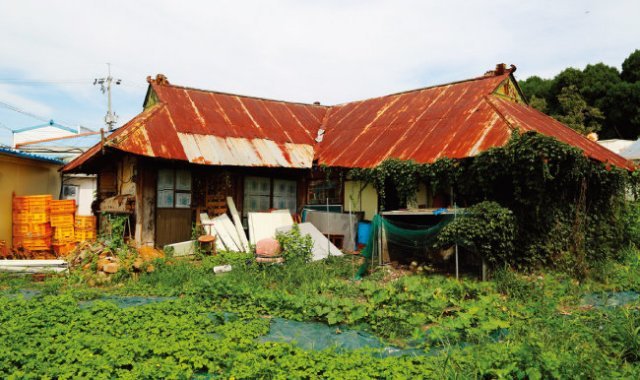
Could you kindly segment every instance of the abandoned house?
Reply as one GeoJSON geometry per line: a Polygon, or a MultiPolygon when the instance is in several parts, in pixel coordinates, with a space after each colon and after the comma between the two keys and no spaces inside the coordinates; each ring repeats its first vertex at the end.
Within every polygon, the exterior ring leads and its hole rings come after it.
{"type": "MultiPolygon", "coordinates": [[[[483,76],[463,81],[332,106],[279,101],[176,86],[160,74],[154,79],[148,78],[149,85],[141,113],[62,169],[67,173],[98,174],[98,211],[127,213],[131,215],[131,229],[137,244],[158,246],[190,239],[194,223],[198,223],[200,212],[207,211],[212,215],[226,213],[226,196],[232,196],[245,225],[248,212],[272,209],[287,209],[296,214],[307,205],[338,205],[341,210],[361,211],[366,219],[371,219],[381,206],[374,188],[347,179],[328,182],[320,168],[344,169],[358,167],[374,167],[389,157],[427,163],[443,157],[458,158],[471,157],[492,147],[505,145],[514,129],[539,132],[580,148],[592,159],[631,169],[631,163],[528,105],[513,76],[516,67],[507,68],[502,64],[483,76]]],[[[446,205],[438,196],[427,192],[425,187],[420,190],[416,206],[428,207],[446,205]]],[[[383,206],[387,210],[406,205],[389,204],[383,206]]]]}

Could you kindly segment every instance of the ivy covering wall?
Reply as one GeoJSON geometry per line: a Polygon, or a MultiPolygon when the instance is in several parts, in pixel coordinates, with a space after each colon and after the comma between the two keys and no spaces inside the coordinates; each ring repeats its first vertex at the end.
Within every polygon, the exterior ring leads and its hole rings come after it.
{"type": "Polygon", "coordinates": [[[451,226],[457,233],[445,232],[452,239],[473,241],[484,238],[494,242],[495,248],[479,240],[474,243],[483,247],[484,255],[489,255],[492,249],[496,250],[490,260],[494,265],[507,264],[522,268],[529,268],[543,265],[556,267],[578,274],[585,273],[593,262],[614,258],[621,247],[629,242],[630,238],[625,217],[627,210],[625,196],[636,189],[636,174],[588,158],[578,149],[560,142],[553,138],[530,132],[521,134],[516,131],[505,146],[488,150],[474,157],[456,160],[443,158],[429,165],[389,158],[373,169],[351,169],[347,177],[370,183],[377,189],[380,199],[380,204],[384,204],[385,189],[395,188],[400,199],[405,202],[413,199],[421,183],[427,184],[432,192],[453,193],[458,207],[469,207],[469,219],[479,212],[502,216],[506,213],[514,217],[477,218],[478,228],[484,228],[490,232],[483,234],[471,231],[469,221],[464,221],[468,228],[460,228],[460,224],[451,226]],[[514,231],[513,242],[499,243],[510,229],[514,231]],[[495,225],[508,222],[516,224],[514,228],[495,225]],[[474,208],[470,206],[486,201],[495,202],[474,208]],[[490,230],[495,230],[501,236],[491,236],[490,230]],[[472,232],[474,236],[461,236],[472,232]]]}

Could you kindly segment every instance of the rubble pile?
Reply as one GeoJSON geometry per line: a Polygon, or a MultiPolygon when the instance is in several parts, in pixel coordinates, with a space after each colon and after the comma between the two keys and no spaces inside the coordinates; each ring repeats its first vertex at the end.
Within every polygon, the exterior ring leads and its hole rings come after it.
{"type": "Polygon", "coordinates": [[[85,242],[69,253],[66,259],[72,269],[90,273],[94,273],[101,277],[106,278],[121,271],[133,273],[146,272],[153,272],[155,269],[152,263],[155,259],[164,258],[164,253],[151,247],[135,247],[127,246],[114,252],[102,242],[85,242]]]}

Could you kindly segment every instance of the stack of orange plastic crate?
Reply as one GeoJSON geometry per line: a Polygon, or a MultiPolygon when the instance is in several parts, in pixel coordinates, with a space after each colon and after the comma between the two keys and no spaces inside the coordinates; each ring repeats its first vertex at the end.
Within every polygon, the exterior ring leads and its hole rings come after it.
{"type": "Polygon", "coordinates": [[[75,217],[76,207],[75,200],[51,200],[51,212],[50,217],[51,225],[53,228],[53,251],[59,256],[63,256],[74,249],[76,245],[75,230],[75,217]]]}
{"type": "Polygon", "coordinates": [[[23,248],[32,251],[50,251],[52,239],[52,229],[49,222],[52,197],[51,195],[35,195],[33,196],[17,196],[13,197],[13,244],[14,248],[23,248]]]}
{"type": "Polygon", "coordinates": [[[96,239],[96,216],[76,216],[75,223],[75,234],[77,242],[91,241],[96,239]]]}

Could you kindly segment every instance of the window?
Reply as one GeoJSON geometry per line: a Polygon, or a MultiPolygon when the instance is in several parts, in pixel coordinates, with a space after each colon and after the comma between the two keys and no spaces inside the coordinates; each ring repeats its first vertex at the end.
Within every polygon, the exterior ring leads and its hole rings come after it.
{"type": "Polygon", "coordinates": [[[79,187],[76,185],[63,185],[62,194],[62,199],[71,200],[75,200],[77,205],[78,204],[79,198],[79,187]]]}
{"type": "Polygon", "coordinates": [[[296,211],[297,190],[296,181],[288,180],[281,180],[275,179],[273,182],[273,207],[277,209],[288,209],[292,214],[297,212],[296,211]]]}
{"type": "Polygon", "coordinates": [[[271,189],[270,178],[256,177],[245,177],[243,214],[246,216],[250,212],[267,211],[270,207],[270,199],[271,189]]]}
{"type": "Polygon", "coordinates": [[[328,199],[329,204],[333,204],[342,205],[342,182],[334,179],[324,179],[322,180],[314,180],[310,181],[308,191],[308,201],[310,205],[325,205],[328,199]]]}
{"type": "Polygon", "coordinates": [[[288,209],[291,213],[295,213],[297,208],[297,182],[293,180],[272,179],[264,177],[245,177],[243,215],[246,216],[250,212],[255,212],[266,211],[271,208],[280,209],[288,209]],[[272,188],[272,181],[273,183],[273,191],[272,188]]]}
{"type": "Polygon", "coordinates": [[[192,187],[191,176],[191,172],[186,170],[162,169],[158,171],[157,192],[157,208],[191,208],[191,191],[192,187]]]}

